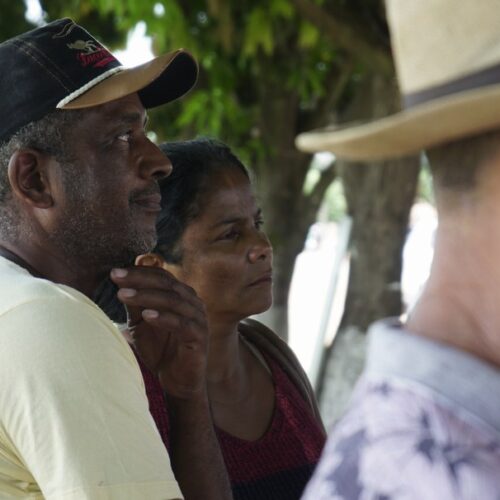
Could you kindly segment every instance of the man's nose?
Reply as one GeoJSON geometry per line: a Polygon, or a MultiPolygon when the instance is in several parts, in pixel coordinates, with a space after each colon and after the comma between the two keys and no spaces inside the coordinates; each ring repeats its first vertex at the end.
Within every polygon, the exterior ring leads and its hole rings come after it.
{"type": "Polygon", "coordinates": [[[171,174],[173,168],[169,158],[151,141],[146,136],[144,139],[144,150],[142,154],[139,158],[139,166],[140,176],[146,179],[152,178],[158,180],[171,174]]]}

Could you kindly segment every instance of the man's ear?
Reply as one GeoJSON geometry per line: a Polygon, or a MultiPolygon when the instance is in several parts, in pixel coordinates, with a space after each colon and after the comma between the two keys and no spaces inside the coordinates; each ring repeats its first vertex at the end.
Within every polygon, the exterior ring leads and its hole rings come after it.
{"type": "Polygon", "coordinates": [[[141,254],[135,258],[135,266],[156,267],[161,268],[169,272],[179,279],[181,270],[180,266],[176,264],[167,263],[161,255],[157,253],[151,253],[141,254]]]}
{"type": "Polygon", "coordinates": [[[142,254],[136,257],[135,262],[135,266],[156,267],[166,269],[167,264],[161,255],[154,253],[149,253],[145,254],[142,254]]]}
{"type": "Polygon", "coordinates": [[[8,176],[13,194],[20,202],[25,203],[37,208],[48,208],[53,206],[53,198],[51,193],[51,189],[47,173],[47,169],[50,162],[54,161],[51,156],[33,149],[24,149],[15,152],[11,157],[8,166],[8,176]]]}
{"type": "Polygon", "coordinates": [[[148,254],[143,254],[136,257],[135,262],[135,266],[156,267],[161,268],[169,272],[179,279],[180,267],[174,264],[167,263],[160,254],[156,253],[146,253],[148,254]]]}
{"type": "Polygon", "coordinates": [[[177,279],[182,281],[183,276],[182,272],[182,268],[180,265],[176,264],[166,263],[165,261],[165,263],[162,267],[169,272],[177,279]]]}

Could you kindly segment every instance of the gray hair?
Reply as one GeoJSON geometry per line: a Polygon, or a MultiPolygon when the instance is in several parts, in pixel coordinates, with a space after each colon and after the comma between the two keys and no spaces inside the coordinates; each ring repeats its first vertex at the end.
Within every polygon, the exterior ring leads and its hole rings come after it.
{"type": "Polygon", "coordinates": [[[426,152],[431,168],[435,187],[438,191],[445,192],[452,196],[455,192],[464,194],[473,191],[477,183],[479,175],[483,168],[500,150],[500,130],[493,130],[473,136],[464,138],[430,148],[426,152]]]}
{"type": "MultiPolygon", "coordinates": [[[[83,111],[79,110],[55,110],[39,120],[30,123],[20,129],[6,141],[0,144],[0,235],[4,237],[15,237],[18,233],[19,220],[17,216],[17,212],[11,201],[12,195],[10,183],[8,177],[8,165],[11,157],[18,149],[29,148],[39,150],[54,156],[62,164],[70,163],[72,159],[71,141],[66,140],[75,123],[79,120],[83,111]]],[[[63,168],[63,175],[70,174],[63,168]]]]}

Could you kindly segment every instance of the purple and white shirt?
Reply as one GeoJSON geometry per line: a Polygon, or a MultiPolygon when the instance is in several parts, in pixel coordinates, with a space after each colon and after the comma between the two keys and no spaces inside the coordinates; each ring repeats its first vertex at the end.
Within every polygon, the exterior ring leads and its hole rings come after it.
{"type": "Polygon", "coordinates": [[[500,500],[500,370],[464,352],[404,331],[396,319],[377,322],[370,330],[368,356],[365,370],[355,389],[348,411],[333,429],[314,475],[304,493],[303,500],[500,500]]]}

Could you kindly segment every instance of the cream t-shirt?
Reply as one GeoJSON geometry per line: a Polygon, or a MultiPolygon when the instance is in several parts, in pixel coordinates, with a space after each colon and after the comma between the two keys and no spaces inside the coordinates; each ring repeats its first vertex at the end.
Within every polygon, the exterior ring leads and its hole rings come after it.
{"type": "Polygon", "coordinates": [[[92,301],[72,288],[32,277],[26,270],[0,257],[0,499],[11,498],[65,500],[101,499],[138,500],[176,499],[182,496],[171,469],[168,455],[149,412],[142,377],[134,355],[118,330],[92,301]]]}

